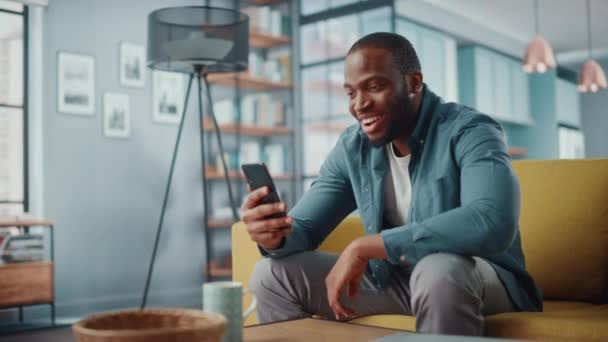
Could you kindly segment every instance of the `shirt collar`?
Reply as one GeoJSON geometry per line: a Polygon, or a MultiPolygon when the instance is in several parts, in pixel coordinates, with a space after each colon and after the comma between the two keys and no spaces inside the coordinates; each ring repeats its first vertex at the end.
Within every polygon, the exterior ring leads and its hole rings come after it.
{"type": "Polygon", "coordinates": [[[410,137],[409,142],[415,141],[418,144],[423,144],[427,134],[430,123],[434,113],[436,104],[441,100],[435,93],[430,90],[426,84],[423,84],[422,100],[418,115],[419,116],[415,127],[410,137]]]}

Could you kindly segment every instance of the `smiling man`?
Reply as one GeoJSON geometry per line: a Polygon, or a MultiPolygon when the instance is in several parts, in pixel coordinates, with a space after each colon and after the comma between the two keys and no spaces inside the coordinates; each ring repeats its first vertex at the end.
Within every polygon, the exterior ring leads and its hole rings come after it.
{"type": "Polygon", "coordinates": [[[340,320],[372,314],[411,314],[416,316],[417,332],[471,335],[482,335],[484,315],[514,311],[542,311],[542,298],[539,290],[526,270],[518,229],[519,207],[519,185],[513,172],[500,125],[488,116],[456,103],[445,103],[425,85],[416,53],[407,38],[391,33],[374,33],[362,38],[352,46],[346,57],[344,89],[350,100],[349,110],[358,123],[345,131],[321,168],[319,177],[285,218],[265,219],[267,215],[287,210],[284,203],[259,205],[268,189],[259,189],[250,193],[243,205],[243,220],[252,239],[257,242],[266,258],[256,264],[250,285],[258,299],[258,318],[261,323],[320,315],[327,318],[340,320]],[[323,253],[314,251],[344,217],[359,209],[366,235],[351,242],[340,255],[323,253]]]}

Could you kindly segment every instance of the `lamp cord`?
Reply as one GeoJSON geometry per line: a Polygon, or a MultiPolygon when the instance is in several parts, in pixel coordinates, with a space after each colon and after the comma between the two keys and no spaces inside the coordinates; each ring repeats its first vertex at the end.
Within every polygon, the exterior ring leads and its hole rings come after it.
{"type": "Polygon", "coordinates": [[[588,47],[588,51],[589,59],[592,59],[592,48],[591,23],[591,22],[591,21],[590,0],[586,0],[587,20],[587,31],[588,47]]]}
{"type": "Polygon", "coordinates": [[[145,308],[152,274],[161,233],[169,194],[174,171],[175,163],[184,123],[186,110],[193,78],[195,74],[191,74],[189,80],[181,118],[174,148],[169,174],[164,196],[159,222],[157,228],[155,240],[146,280],[144,292],[140,308],[142,310],[145,308]]]}
{"type": "Polygon", "coordinates": [[[534,3],[535,29],[535,34],[538,35],[539,33],[539,8],[538,10],[539,5],[538,0],[535,0],[534,3]]]}
{"type": "MultiPolygon", "coordinates": [[[[234,221],[237,221],[239,219],[236,207],[236,203],[232,191],[232,187],[230,179],[226,162],[224,155],[224,150],[222,141],[221,134],[213,108],[213,104],[210,92],[210,88],[209,83],[207,77],[207,73],[203,73],[202,77],[205,84],[205,89],[208,102],[209,106],[209,113],[212,119],[215,128],[218,145],[220,154],[220,158],[222,162],[224,172],[224,176],[228,189],[228,193],[232,212],[234,221]]],[[[200,86],[200,77],[199,79],[199,88],[200,86]]]]}

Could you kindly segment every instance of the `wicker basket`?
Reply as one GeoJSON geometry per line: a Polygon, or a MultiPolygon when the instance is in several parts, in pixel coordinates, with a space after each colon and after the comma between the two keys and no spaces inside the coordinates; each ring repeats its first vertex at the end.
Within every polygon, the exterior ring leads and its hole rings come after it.
{"type": "Polygon", "coordinates": [[[178,341],[182,342],[191,341],[210,342],[221,341],[227,322],[223,315],[188,309],[149,309],[143,310],[134,309],[93,315],[74,324],[72,328],[78,342],[159,342],[178,341]]]}

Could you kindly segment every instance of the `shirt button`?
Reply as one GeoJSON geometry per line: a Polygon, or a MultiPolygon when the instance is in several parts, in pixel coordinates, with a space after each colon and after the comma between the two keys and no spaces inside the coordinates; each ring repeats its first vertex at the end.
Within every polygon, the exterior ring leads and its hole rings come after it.
{"type": "Polygon", "coordinates": [[[402,263],[406,263],[405,262],[406,259],[404,255],[401,255],[399,259],[402,263]]]}

